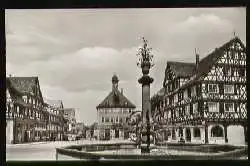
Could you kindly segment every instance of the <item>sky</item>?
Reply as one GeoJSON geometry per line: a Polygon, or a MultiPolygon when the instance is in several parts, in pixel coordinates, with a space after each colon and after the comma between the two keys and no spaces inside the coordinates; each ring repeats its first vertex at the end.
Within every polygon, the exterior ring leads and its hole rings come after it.
{"type": "Polygon", "coordinates": [[[56,100],[62,100],[65,108],[77,108],[76,120],[87,124],[91,124],[96,121],[97,116],[96,106],[110,93],[112,86],[111,79],[114,73],[119,77],[119,89],[123,88],[123,93],[130,101],[136,105],[139,111],[141,108],[141,86],[138,81],[142,74],[140,69],[135,65],[138,58],[136,54],[139,47],[142,43],[141,38],[143,36],[148,40],[148,44],[153,50],[155,66],[151,69],[150,74],[155,80],[151,85],[151,96],[161,89],[164,77],[164,72],[167,61],[195,62],[195,48],[197,49],[201,59],[220,46],[234,37],[234,33],[246,44],[246,10],[243,8],[184,8],[152,9],[53,9],[6,10],[6,73],[15,76],[38,76],[43,97],[56,100]]]}

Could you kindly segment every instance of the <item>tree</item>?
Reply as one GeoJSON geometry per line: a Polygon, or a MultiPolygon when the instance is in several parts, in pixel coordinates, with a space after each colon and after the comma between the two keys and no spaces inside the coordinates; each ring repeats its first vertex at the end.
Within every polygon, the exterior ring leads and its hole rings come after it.
{"type": "Polygon", "coordinates": [[[134,112],[129,116],[129,120],[128,123],[132,129],[135,129],[135,131],[137,139],[139,139],[139,128],[140,124],[142,121],[141,112],[137,111],[139,112],[134,112]]]}

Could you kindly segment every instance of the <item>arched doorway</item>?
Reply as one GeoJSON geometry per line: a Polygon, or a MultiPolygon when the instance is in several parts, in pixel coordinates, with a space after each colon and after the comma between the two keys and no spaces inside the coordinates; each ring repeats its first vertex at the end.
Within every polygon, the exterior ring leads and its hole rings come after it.
{"type": "Polygon", "coordinates": [[[124,139],[128,139],[129,137],[129,133],[128,129],[125,129],[124,132],[124,139]]]}
{"type": "Polygon", "coordinates": [[[164,130],[164,140],[166,140],[167,142],[169,134],[170,131],[168,130],[164,130]]]}
{"type": "Polygon", "coordinates": [[[197,127],[195,127],[193,131],[193,134],[195,138],[201,137],[200,129],[197,127]]]}
{"type": "Polygon", "coordinates": [[[105,129],[105,140],[110,140],[110,129],[105,129]]]}
{"type": "Polygon", "coordinates": [[[183,130],[180,126],[179,131],[179,137],[183,137],[183,130]]]}
{"type": "Polygon", "coordinates": [[[191,142],[191,133],[190,128],[186,128],[186,133],[185,131],[186,135],[186,140],[187,142],[191,142]]]}
{"type": "Polygon", "coordinates": [[[24,142],[28,142],[28,132],[26,130],[24,133],[24,142]]]}
{"type": "Polygon", "coordinates": [[[223,137],[224,136],[223,132],[223,128],[217,125],[217,126],[212,127],[211,132],[211,137],[223,137]]]}
{"type": "Polygon", "coordinates": [[[115,129],[115,138],[119,138],[119,129],[115,129]]]}
{"type": "Polygon", "coordinates": [[[175,129],[172,129],[172,139],[175,140],[176,140],[176,136],[175,129]]]}

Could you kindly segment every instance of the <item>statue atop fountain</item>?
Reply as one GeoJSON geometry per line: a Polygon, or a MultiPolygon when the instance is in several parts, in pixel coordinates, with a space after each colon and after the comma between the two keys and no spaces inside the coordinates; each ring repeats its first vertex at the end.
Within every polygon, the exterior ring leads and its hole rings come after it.
{"type": "Polygon", "coordinates": [[[150,95],[150,84],[154,81],[152,80],[154,79],[149,76],[149,71],[154,65],[152,61],[153,60],[153,56],[151,53],[152,48],[148,48],[148,42],[144,37],[142,38],[143,42],[143,46],[139,48],[137,55],[139,58],[137,64],[137,66],[141,68],[142,70],[143,75],[138,81],[142,86],[142,118],[140,139],[141,153],[150,153],[150,149],[153,148],[153,141],[154,137],[151,112],[150,95]]]}

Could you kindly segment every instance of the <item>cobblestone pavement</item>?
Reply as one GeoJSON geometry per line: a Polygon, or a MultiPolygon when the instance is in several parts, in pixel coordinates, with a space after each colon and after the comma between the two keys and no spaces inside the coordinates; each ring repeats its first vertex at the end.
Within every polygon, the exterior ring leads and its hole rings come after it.
{"type": "MultiPolygon", "coordinates": [[[[95,144],[102,143],[107,144],[112,143],[131,142],[127,140],[121,140],[101,141],[81,140],[77,141],[65,141],[45,142],[39,142],[23,144],[7,144],[6,147],[6,159],[7,161],[12,160],[29,160],[27,161],[34,160],[56,160],[56,148],[62,147],[65,146],[83,144],[95,144]]],[[[242,157],[238,159],[242,159],[244,160],[249,158],[246,156],[247,157],[242,157]]]]}
{"type": "Polygon", "coordinates": [[[57,148],[70,145],[85,144],[107,143],[111,143],[130,142],[126,140],[122,140],[102,141],[98,141],[84,140],[80,140],[78,141],[65,141],[45,142],[39,142],[23,144],[7,144],[6,147],[6,161],[13,160],[55,160],[56,158],[56,148],[57,148]]]}

